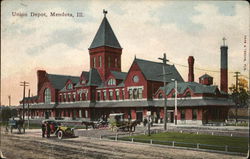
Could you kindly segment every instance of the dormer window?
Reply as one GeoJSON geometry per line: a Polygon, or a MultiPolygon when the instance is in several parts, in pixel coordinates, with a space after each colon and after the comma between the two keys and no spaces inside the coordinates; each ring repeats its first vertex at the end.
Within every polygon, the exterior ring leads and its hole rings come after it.
{"type": "Polygon", "coordinates": [[[110,79],[108,82],[108,84],[109,86],[116,85],[116,80],[114,79],[110,79]]]}
{"type": "Polygon", "coordinates": [[[185,96],[186,97],[191,97],[191,93],[189,92],[187,92],[185,96]]]}
{"type": "Polygon", "coordinates": [[[162,99],[163,97],[162,93],[161,92],[158,96],[158,99],[162,99]]]}
{"type": "Polygon", "coordinates": [[[82,85],[85,85],[86,84],[86,80],[83,79],[81,82],[82,85]]]}
{"type": "Polygon", "coordinates": [[[67,89],[69,90],[73,89],[73,85],[71,83],[67,85],[67,89]]]}

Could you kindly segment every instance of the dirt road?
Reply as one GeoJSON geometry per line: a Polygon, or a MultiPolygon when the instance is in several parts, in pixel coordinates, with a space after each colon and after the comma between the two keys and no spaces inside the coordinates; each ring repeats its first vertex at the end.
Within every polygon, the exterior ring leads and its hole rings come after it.
{"type": "Polygon", "coordinates": [[[175,149],[159,147],[148,145],[137,144],[117,142],[111,141],[101,140],[93,138],[82,137],[66,139],[60,140],[55,137],[49,139],[40,137],[40,130],[27,130],[27,134],[11,134],[1,133],[1,150],[5,156],[9,159],[63,159],[83,159],[88,158],[92,159],[121,158],[151,158],[149,159],[156,158],[178,158],[182,159],[205,158],[218,158],[222,159],[229,158],[244,158],[242,157],[234,156],[212,153],[184,150],[175,149]]]}

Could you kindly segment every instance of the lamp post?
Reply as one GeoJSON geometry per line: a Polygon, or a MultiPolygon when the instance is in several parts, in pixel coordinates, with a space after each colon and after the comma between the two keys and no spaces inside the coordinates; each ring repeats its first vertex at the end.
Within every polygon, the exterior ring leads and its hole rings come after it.
{"type": "Polygon", "coordinates": [[[177,91],[178,84],[176,79],[173,79],[171,80],[175,82],[175,116],[174,114],[175,118],[175,125],[177,125],[177,103],[178,89],[177,91]]]}

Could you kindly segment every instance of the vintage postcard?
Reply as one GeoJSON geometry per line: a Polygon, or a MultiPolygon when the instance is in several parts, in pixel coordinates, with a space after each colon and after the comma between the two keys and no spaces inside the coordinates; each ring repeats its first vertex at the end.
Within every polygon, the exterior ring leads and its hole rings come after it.
{"type": "Polygon", "coordinates": [[[70,1],[62,0],[2,0],[1,5],[1,86],[0,123],[1,128],[0,153],[0,158],[15,159],[58,158],[62,159],[87,158],[239,158],[249,155],[249,67],[249,3],[245,1],[176,1],[155,0],[128,1],[74,0],[70,1]]]}

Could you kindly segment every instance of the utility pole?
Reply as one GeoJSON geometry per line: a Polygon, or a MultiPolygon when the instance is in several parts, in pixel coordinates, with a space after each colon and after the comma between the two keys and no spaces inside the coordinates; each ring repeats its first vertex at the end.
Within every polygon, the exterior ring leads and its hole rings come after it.
{"type": "Polygon", "coordinates": [[[28,95],[28,128],[29,130],[30,123],[29,119],[30,113],[29,107],[30,97],[30,90],[29,88],[28,95]]]}
{"type": "Polygon", "coordinates": [[[9,95],[8,98],[9,102],[9,106],[11,106],[11,95],[9,95]]]}
{"type": "Polygon", "coordinates": [[[177,80],[175,78],[175,125],[177,125],[177,102],[178,92],[177,88],[178,88],[177,84],[177,80]]]}
{"type": "Polygon", "coordinates": [[[20,86],[23,86],[23,109],[22,113],[23,117],[22,120],[24,120],[24,117],[25,113],[24,115],[25,109],[25,90],[26,86],[29,86],[29,83],[25,81],[24,82],[20,82],[20,86]]]}
{"type": "Polygon", "coordinates": [[[238,112],[239,98],[238,85],[238,80],[240,72],[235,72],[234,71],[235,75],[234,77],[236,78],[236,110],[235,111],[236,121],[235,121],[237,125],[238,119],[238,112]]]}
{"type": "Polygon", "coordinates": [[[167,111],[167,105],[166,90],[166,72],[165,68],[167,63],[169,60],[167,60],[166,55],[164,52],[163,57],[164,58],[157,58],[163,61],[163,74],[164,90],[164,130],[167,130],[167,124],[168,120],[167,111]]]}

